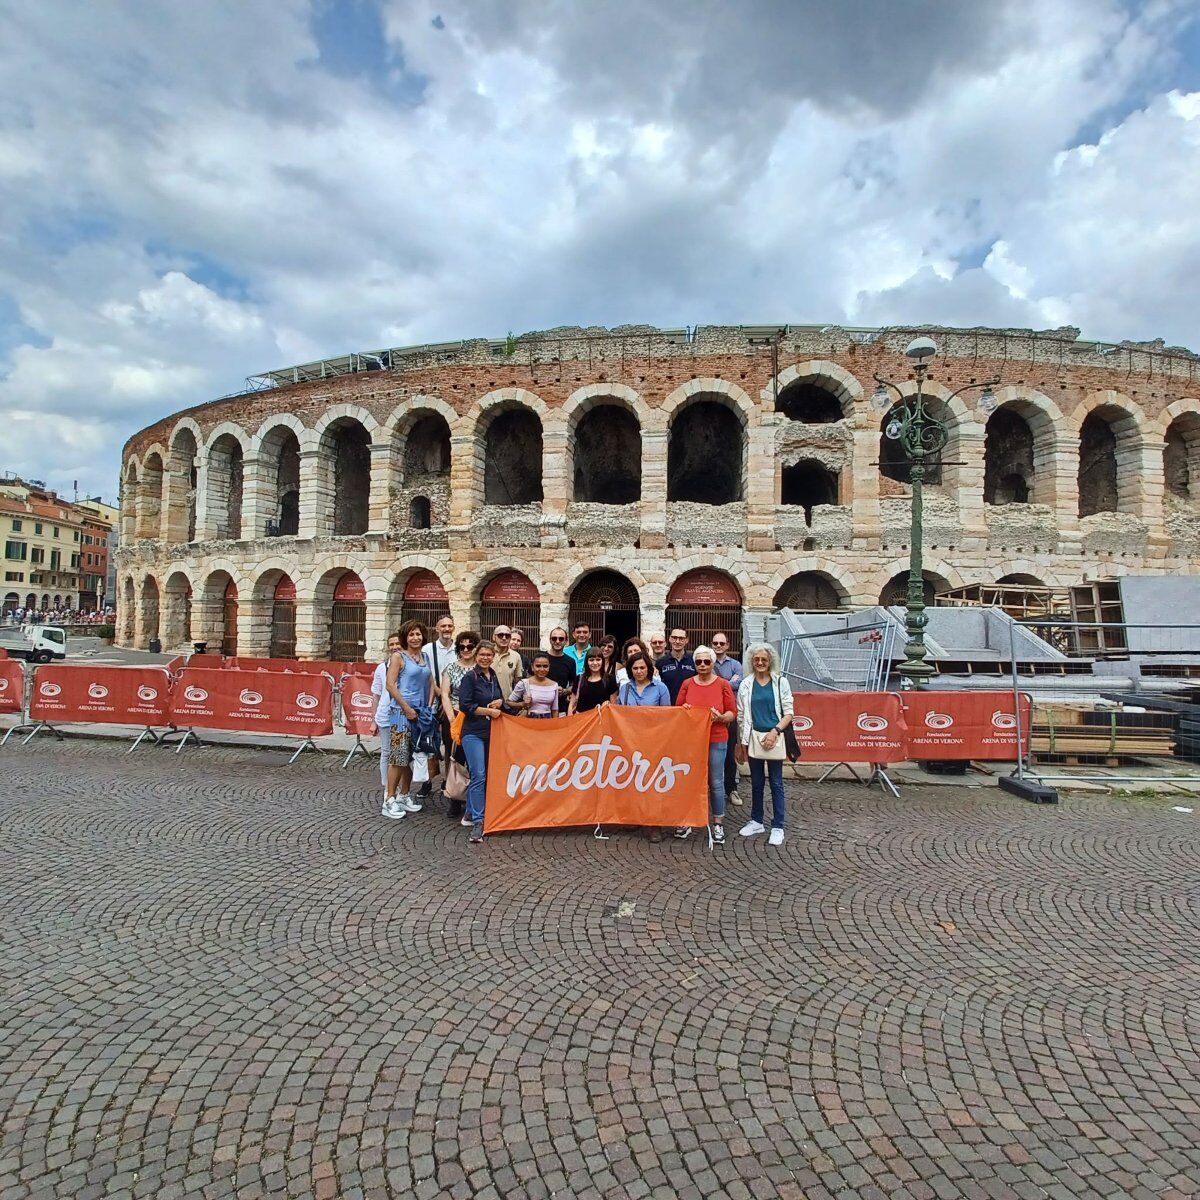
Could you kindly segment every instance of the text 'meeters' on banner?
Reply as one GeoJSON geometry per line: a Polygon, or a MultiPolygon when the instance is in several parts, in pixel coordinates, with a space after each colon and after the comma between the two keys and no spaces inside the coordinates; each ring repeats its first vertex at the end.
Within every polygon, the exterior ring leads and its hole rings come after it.
{"type": "Polygon", "coordinates": [[[0,659],[0,714],[18,713],[22,711],[24,683],[24,666],[20,660],[0,659]]]}
{"type": "Polygon", "coordinates": [[[343,717],[343,725],[348,733],[360,736],[372,736],[375,730],[375,715],[379,699],[371,690],[372,679],[361,675],[348,675],[341,682],[341,702],[343,717]]]}
{"type": "MultiPolygon", "coordinates": [[[[1017,759],[1017,722],[1013,691],[980,692],[909,692],[902,697],[908,731],[909,758],[917,759],[948,760],[1013,761],[1017,759]]],[[[1031,701],[1027,694],[1021,694],[1020,724],[1023,741],[1029,746],[1031,701]]]]}
{"type": "Polygon", "coordinates": [[[548,721],[534,721],[505,716],[492,721],[484,825],[486,833],[520,829],[611,824],[702,827],[708,824],[707,779],[710,715],[706,710],[675,708],[627,708],[610,705],[574,717],[548,721]]]}
{"type": "Polygon", "coordinates": [[[333,681],[326,675],[309,675],[253,671],[223,670],[219,672],[188,667],[182,671],[172,690],[172,719],[179,728],[211,728],[235,731],[252,731],[274,735],[319,736],[333,732],[333,681]]]}
{"type": "Polygon", "coordinates": [[[801,752],[801,761],[817,763],[869,763],[878,764],[901,761],[908,757],[906,726],[899,696],[888,692],[823,693],[795,693],[793,724],[801,752]]]}
{"type": "Polygon", "coordinates": [[[170,697],[170,676],[164,667],[125,667],[49,664],[39,667],[35,674],[30,697],[30,718],[35,721],[101,723],[151,727],[169,725],[170,697]]]}

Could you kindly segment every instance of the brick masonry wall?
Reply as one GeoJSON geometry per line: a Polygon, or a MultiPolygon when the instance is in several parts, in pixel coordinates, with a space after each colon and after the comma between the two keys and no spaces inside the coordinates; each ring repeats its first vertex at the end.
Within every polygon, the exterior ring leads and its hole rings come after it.
{"type": "MultiPolygon", "coordinates": [[[[286,572],[296,583],[299,651],[321,654],[334,579],[353,568],[368,586],[368,641],[380,642],[414,570],[431,570],[444,582],[457,621],[476,618],[481,587],[500,569],[522,569],[540,591],[543,632],[564,617],[570,587],[593,566],[622,571],[639,588],[645,630],[662,624],[667,591],[681,572],[701,565],[726,571],[736,581],[748,610],[766,611],[783,583],[797,572],[824,572],[857,604],[874,603],[885,583],[907,565],[908,488],[878,475],[879,415],[869,403],[877,372],[911,389],[911,369],[902,349],[915,330],[887,330],[868,338],[842,330],[790,329],[776,346],[751,344],[744,329],[704,326],[690,340],[644,328],[550,331],[518,340],[512,355],[496,355],[486,341],[395,358],[393,370],[335,377],[222,399],[163,419],[132,437],[123,452],[127,511],[152,514],[158,498],[142,480],[142,463],[154,456],[170,464],[157,517],[145,516],[119,552],[120,595],[135,591],[137,614],[121,631],[124,641],[144,641],[153,618],[145,579],[156,579],[163,613],[191,586],[193,625],[202,629],[220,616],[214,588],[231,577],[239,587],[239,641],[244,650],[266,642],[270,607],[263,580],[286,572]],[[744,426],[745,501],[731,506],[667,502],[666,465],[671,417],[702,395],[735,411],[744,426]],[[571,502],[575,423],[603,396],[633,411],[642,430],[642,500],[635,506],[571,502]],[[531,409],[542,420],[544,501],[514,508],[483,506],[483,426],[494,412],[518,405],[531,409]],[[341,416],[358,419],[372,439],[368,532],[355,538],[328,536],[333,483],[326,427],[341,416]],[[440,413],[450,427],[451,473],[433,492],[433,530],[406,529],[409,489],[401,476],[404,429],[423,411],[440,413]],[[300,439],[300,537],[265,538],[275,479],[263,438],[284,424],[300,439]],[[242,540],[213,542],[209,445],[230,432],[243,446],[242,540]],[[842,505],[819,507],[807,532],[801,511],[779,506],[780,466],[799,457],[814,457],[840,472],[842,505]],[[777,377],[780,388],[796,378],[821,384],[840,395],[846,418],[830,426],[800,426],[773,411],[777,377]],[[182,495],[179,431],[196,436],[198,542],[182,542],[171,498],[182,495]]],[[[957,586],[1020,571],[1057,585],[1121,573],[1195,571],[1198,551],[1196,499],[1164,498],[1163,451],[1168,424],[1182,413],[1200,413],[1196,360],[1149,344],[1107,352],[1073,341],[1074,330],[1035,336],[1026,331],[940,330],[926,391],[943,399],[961,385],[999,376],[998,400],[1021,410],[1035,432],[1035,505],[993,506],[983,504],[984,415],[971,392],[951,405],[953,435],[941,484],[926,490],[926,569],[940,582],[957,586]],[[1078,518],[1078,427],[1097,408],[1122,420],[1118,440],[1119,512],[1078,518]]]]}

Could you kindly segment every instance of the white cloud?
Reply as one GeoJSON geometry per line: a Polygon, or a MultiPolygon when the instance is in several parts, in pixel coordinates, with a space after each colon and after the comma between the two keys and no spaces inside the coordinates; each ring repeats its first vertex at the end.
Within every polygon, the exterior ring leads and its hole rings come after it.
{"type": "Polygon", "coordinates": [[[246,374],[355,348],[503,333],[566,323],[800,321],[1076,324],[1103,338],[1155,336],[1200,344],[1189,294],[1200,248],[1194,197],[1200,176],[1200,96],[1173,91],[1172,41],[1191,8],[1180,0],[1152,0],[1133,12],[1120,0],[1013,0],[992,6],[880,0],[849,8],[812,0],[774,0],[749,8],[716,1],[623,0],[620,5],[484,0],[387,0],[382,11],[388,66],[385,87],[364,58],[362,74],[328,72],[304,0],[186,6],[116,1],[74,8],[69,24],[52,4],[10,11],[0,55],[0,309],[20,316],[0,337],[0,420],[68,425],[71,437],[6,445],[0,466],[114,493],[120,442],[153,417],[237,388],[246,374]]]}

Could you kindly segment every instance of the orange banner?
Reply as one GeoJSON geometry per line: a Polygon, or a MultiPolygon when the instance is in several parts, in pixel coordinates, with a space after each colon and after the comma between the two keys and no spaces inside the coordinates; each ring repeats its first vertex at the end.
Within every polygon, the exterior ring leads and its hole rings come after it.
{"type": "Polygon", "coordinates": [[[344,727],[347,733],[363,736],[372,736],[375,731],[375,715],[379,699],[371,690],[372,678],[360,675],[349,675],[343,678],[341,685],[341,704],[344,727]]]}
{"type": "Polygon", "coordinates": [[[172,719],[179,728],[206,728],[299,736],[320,736],[333,731],[333,683],[328,675],[317,675],[228,670],[219,671],[195,670],[189,666],[179,675],[172,692],[172,719]]]}
{"type": "Polygon", "coordinates": [[[903,760],[908,757],[907,734],[900,698],[895,692],[830,693],[794,693],[793,725],[801,751],[801,761],[820,763],[885,763],[903,760]]]}
{"type": "Polygon", "coordinates": [[[570,718],[540,721],[504,716],[492,721],[484,825],[485,833],[517,829],[607,824],[704,827],[708,822],[707,782],[710,716],[705,710],[674,708],[626,708],[608,705],[570,718]]]}
{"type": "Polygon", "coordinates": [[[31,692],[29,715],[33,721],[103,723],[151,727],[170,725],[170,674],[162,667],[124,667],[48,664],[37,668],[31,692]]]}
{"type": "Polygon", "coordinates": [[[21,661],[6,658],[0,661],[0,714],[21,713],[23,705],[24,677],[24,666],[21,661]]]}
{"type": "MultiPolygon", "coordinates": [[[[984,760],[1015,761],[1017,757],[1017,724],[1013,691],[980,692],[911,692],[901,696],[908,729],[908,757],[918,760],[984,760]]],[[[1023,741],[1028,748],[1031,716],[1031,698],[1023,693],[1021,700],[1020,722],[1023,741]]]]}

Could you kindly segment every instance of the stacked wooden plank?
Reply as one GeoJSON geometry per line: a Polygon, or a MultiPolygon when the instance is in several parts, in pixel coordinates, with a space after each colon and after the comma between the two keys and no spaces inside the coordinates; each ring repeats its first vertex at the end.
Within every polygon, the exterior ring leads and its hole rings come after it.
{"type": "Polygon", "coordinates": [[[1176,723],[1176,753],[1178,757],[1200,762],[1200,688],[1187,688],[1168,695],[1156,693],[1139,693],[1135,695],[1106,694],[1107,698],[1133,703],[1166,715],[1172,715],[1176,723]]]}
{"type": "Polygon", "coordinates": [[[1173,756],[1175,740],[1175,719],[1173,714],[1162,712],[1132,711],[1121,708],[1092,708],[1081,705],[1036,703],[1031,731],[1031,750],[1036,758],[1063,757],[1069,761],[1081,758],[1100,758],[1115,763],[1132,758],[1173,756]]]}

